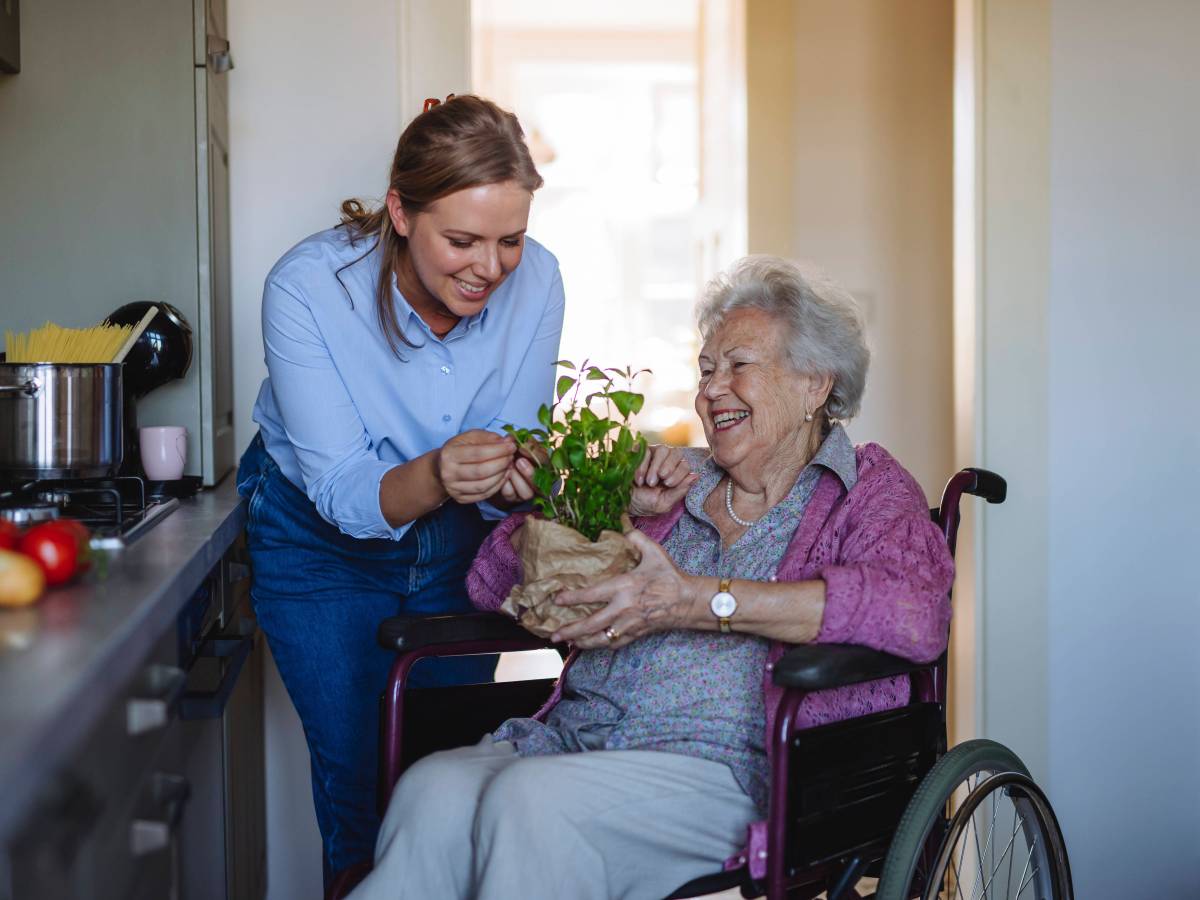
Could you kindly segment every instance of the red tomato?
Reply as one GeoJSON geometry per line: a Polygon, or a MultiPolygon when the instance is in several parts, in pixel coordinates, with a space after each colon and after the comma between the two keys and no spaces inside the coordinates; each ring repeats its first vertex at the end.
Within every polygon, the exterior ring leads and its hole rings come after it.
{"type": "Polygon", "coordinates": [[[57,522],[46,522],[30,529],[21,537],[17,549],[38,563],[46,576],[46,584],[51,586],[64,584],[72,579],[79,570],[80,547],[76,533],[70,529],[60,527],[57,522]]]}
{"type": "Polygon", "coordinates": [[[77,520],[69,518],[62,517],[45,524],[52,526],[72,535],[76,539],[79,549],[79,556],[76,570],[82,571],[87,569],[91,563],[91,549],[90,544],[91,534],[87,527],[77,520]]]}
{"type": "Polygon", "coordinates": [[[0,519],[0,549],[7,550],[11,550],[15,549],[20,538],[21,534],[21,530],[13,523],[5,519],[0,519]]]}

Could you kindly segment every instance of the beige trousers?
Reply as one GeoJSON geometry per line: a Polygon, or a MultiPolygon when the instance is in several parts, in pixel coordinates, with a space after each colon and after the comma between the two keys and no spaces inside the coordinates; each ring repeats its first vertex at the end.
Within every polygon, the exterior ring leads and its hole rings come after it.
{"type": "Polygon", "coordinates": [[[744,846],[747,826],[758,814],[725,765],[706,760],[653,751],[603,751],[520,758],[508,742],[495,743],[487,736],[477,745],[434,754],[416,763],[401,779],[392,796],[377,843],[375,871],[350,895],[353,900],[466,900],[607,900],[613,898],[662,899],[688,880],[719,871],[723,861],[744,846]]]}

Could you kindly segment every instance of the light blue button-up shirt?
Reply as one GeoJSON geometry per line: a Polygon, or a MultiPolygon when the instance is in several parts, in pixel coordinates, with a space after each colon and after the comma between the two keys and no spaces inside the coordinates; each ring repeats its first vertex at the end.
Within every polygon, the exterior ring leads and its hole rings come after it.
{"type": "MultiPolygon", "coordinates": [[[[375,249],[356,262],[371,245],[370,239],[351,244],[344,227],[315,234],[288,251],[267,276],[262,307],[262,324],[267,370],[253,413],[268,451],[284,475],[310,497],[322,517],[352,537],[399,539],[410,526],[390,527],[380,509],[379,488],[384,473],[437,447],[461,431],[478,428],[499,431],[504,424],[535,425],[538,406],[551,399],[564,310],[563,285],[555,256],[528,237],[520,264],[495,291],[482,312],[459,321],[444,338],[437,338],[394,287],[394,308],[407,338],[419,347],[402,348],[403,360],[396,357],[379,325],[376,298],[381,253],[375,249]]],[[[501,517],[489,504],[479,504],[486,518],[501,517]]]]}

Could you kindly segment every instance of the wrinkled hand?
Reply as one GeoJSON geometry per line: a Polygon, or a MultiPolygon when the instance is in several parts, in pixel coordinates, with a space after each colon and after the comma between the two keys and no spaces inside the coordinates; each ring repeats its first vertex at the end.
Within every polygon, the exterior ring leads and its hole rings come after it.
{"type": "Polygon", "coordinates": [[[647,634],[682,627],[686,624],[690,602],[687,596],[685,578],[660,545],[637,530],[625,535],[642,554],[641,563],[632,571],[587,588],[560,592],[555,599],[556,604],[566,606],[599,602],[607,603],[602,609],[588,617],[564,626],[552,638],[553,642],[568,641],[583,649],[605,648],[618,649],[647,634]],[[608,626],[618,633],[618,639],[610,641],[604,632],[608,626]]]}
{"type": "Polygon", "coordinates": [[[457,502],[465,504],[478,502],[487,499],[501,490],[511,468],[516,449],[515,441],[509,437],[478,429],[473,429],[454,436],[444,444],[438,456],[437,469],[439,479],[451,498],[457,502]]]}
{"type": "Polygon", "coordinates": [[[692,473],[681,449],[662,445],[650,446],[635,475],[629,512],[631,516],[652,516],[667,512],[682,498],[699,476],[692,473]]]}

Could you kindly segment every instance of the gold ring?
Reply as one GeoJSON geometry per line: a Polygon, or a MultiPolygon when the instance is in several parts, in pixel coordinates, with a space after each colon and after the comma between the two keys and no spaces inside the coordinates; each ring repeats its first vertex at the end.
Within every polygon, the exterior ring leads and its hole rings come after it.
{"type": "Polygon", "coordinates": [[[611,626],[609,626],[604,629],[604,634],[610,643],[617,641],[620,637],[620,633],[611,626]]]}

